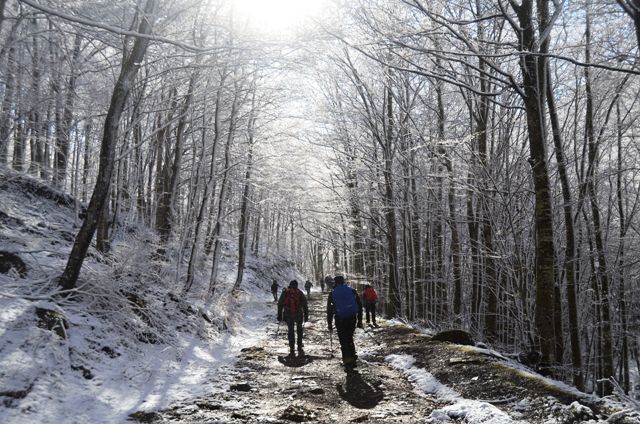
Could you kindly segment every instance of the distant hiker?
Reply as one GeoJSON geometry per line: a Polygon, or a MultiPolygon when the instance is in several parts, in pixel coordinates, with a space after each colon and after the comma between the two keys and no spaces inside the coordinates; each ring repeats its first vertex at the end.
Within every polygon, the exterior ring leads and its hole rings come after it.
{"type": "Polygon", "coordinates": [[[329,291],[330,290],[333,288],[333,280],[330,276],[326,276],[321,284],[322,293],[324,290],[325,285],[329,291]]]}
{"type": "Polygon", "coordinates": [[[298,281],[292,280],[287,288],[283,290],[278,302],[278,321],[286,321],[288,328],[288,339],[290,351],[289,356],[294,356],[295,339],[294,328],[295,323],[297,336],[297,346],[299,355],[304,355],[303,344],[303,320],[307,323],[309,314],[307,300],[302,291],[298,290],[298,281]]]}
{"type": "Polygon", "coordinates": [[[307,297],[310,297],[310,292],[311,288],[313,285],[308,279],[305,283],[305,286],[304,286],[307,293],[307,297]]]}
{"type": "Polygon", "coordinates": [[[369,324],[372,322],[373,327],[378,327],[376,320],[376,305],[378,296],[375,290],[371,285],[367,284],[364,289],[362,294],[362,298],[365,309],[366,315],[366,323],[369,324]],[[369,320],[371,316],[371,321],[369,320]]]}
{"type": "Polygon", "coordinates": [[[327,318],[329,331],[333,332],[333,322],[335,317],[335,324],[341,348],[343,364],[347,372],[352,371],[356,366],[356,361],[357,357],[353,338],[356,326],[362,329],[362,304],[357,292],[346,284],[343,276],[338,275],[334,278],[335,286],[328,296],[327,303],[327,318]]]}
{"type": "Polygon", "coordinates": [[[277,299],[277,294],[279,286],[276,280],[274,279],[271,286],[271,290],[274,300],[274,302],[277,302],[278,298],[277,299]]]}

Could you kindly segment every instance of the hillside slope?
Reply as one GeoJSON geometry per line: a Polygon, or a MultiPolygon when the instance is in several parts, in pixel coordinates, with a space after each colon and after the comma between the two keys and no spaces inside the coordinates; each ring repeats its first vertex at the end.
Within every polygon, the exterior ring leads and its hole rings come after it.
{"type": "Polygon", "coordinates": [[[120,226],[117,230],[112,253],[107,257],[101,255],[92,247],[83,268],[77,294],[71,301],[61,298],[54,280],[63,268],[77,229],[81,207],[69,196],[28,177],[0,170],[0,342],[0,422],[123,422],[129,413],[143,407],[162,408],[177,400],[206,392],[218,369],[233,360],[233,353],[247,343],[246,331],[261,325],[266,309],[247,310],[239,306],[253,299],[267,299],[272,278],[284,281],[300,276],[285,259],[249,259],[243,285],[244,292],[239,299],[229,298],[228,291],[235,278],[237,258],[225,251],[222,257],[218,296],[206,304],[203,297],[208,280],[208,263],[202,263],[192,290],[186,297],[181,294],[182,280],[177,278],[186,268],[176,271],[173,246],[162,246],[163,255],[154,233],[141,226],[120,226]]]}

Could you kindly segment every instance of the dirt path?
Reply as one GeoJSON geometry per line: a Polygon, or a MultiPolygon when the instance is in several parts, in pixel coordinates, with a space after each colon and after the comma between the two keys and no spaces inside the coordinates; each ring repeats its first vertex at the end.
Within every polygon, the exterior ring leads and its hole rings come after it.
{"type": "MultiPolygon", "coordinates": [[[[495,409],[506,418],[501,423],[562,423],[597,422],[620,410],[610,408],[599,400],[537,376],[495,352],[486,349],[436,342],[406,326],[383,323],[379,329],[356,330],[355,344],[359,358],[357,372],[346,374],[341,365],[339,346],[334,336],[332,352],[325,314],[326,294],[313,292],[310,301],[310,320],[305,326],[305,356],[291,360],[284,357],[288,352],[286,329],[281,326],[276,340],[277,322],[270,323],[259,345],[248,347],[239,352],[236,363],[213,373],[218,379],[213,390],[204,397],[187,400],[161,412],[139,413],[132,417],[142,422],[274,423],[308,422],[317,423],[343,423],[358,422],[411,423],[426,422],[434,409],[442,408],[460,400],[481,403],[480,411],[495,409]],[[428,378],[443,384],[456,393],[454,399],[444,400],[416,388],[401,371],[390,366],[384,359],[388,354],[411,355],[418,371],[430,373],[428,378]]],[[[456,422],[492,423],[496,417],[473,419],[454,413],[451,417],[456,422]]],[[[640,415],[636,415],[615,422],[640,424],[640,415]]],[[[268,319],[273,320],[277,307],[271,301],[268,319]]],[[[442,422],[452,422],[446,416],[442,422]]]]}
{"type": "Polygon", "coordinates": [[[384,354],[374,338],[380,338],[385,330],[385,325],[367,334],[361,329],[356,330],[356,346],[359,357],[357,372],[346,374],[341,365],[339,346],[334,333],[333,354],[330,349],[330,340],[326,325],[325,310],[326,294],[312,292],[310,303],[310,320],[305,326],[305,357],[287,360],[281,358],[289,352],[285,329],[281,325],[278,339],[275,338],[277,323],[271,324],[262,344],[242,350],[234,366],[220,371],[219,390],[205,397],[188,401],[163,412],[137,415],[140,421],[155,422],[216,421],[228,423],[261,422],[271,423],[308,421],[318,423],[363,422],[409,423],[418,422],[417,417],[426,417],[434,407],[439,406],[434,400],[418,393],[401,373],[384,363],[384,354]]]}

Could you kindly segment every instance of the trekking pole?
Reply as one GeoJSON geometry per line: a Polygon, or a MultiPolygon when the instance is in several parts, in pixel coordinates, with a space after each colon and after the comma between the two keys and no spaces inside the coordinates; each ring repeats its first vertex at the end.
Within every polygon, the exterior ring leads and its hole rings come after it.
{"type": "Polygon", "coordinates": [[[279,333],[280,321],[278,321],[277,329],[275,337],[276,341],[278,338],[279,333]]]}
{"type": "Polygon", "coordinates": [[[379,347],[381,344],[370,332],[363,328],[363,330],[365,333],[365,334],[369,335],[369,336],[379,347]]]}
{"type": "Polygon", "coordinates": [[[333,351],[333,347],[332,336],[333,332],[334,331],[330,330],[330,354],[331,356],[329,357],[334,357],[333,351]]]}

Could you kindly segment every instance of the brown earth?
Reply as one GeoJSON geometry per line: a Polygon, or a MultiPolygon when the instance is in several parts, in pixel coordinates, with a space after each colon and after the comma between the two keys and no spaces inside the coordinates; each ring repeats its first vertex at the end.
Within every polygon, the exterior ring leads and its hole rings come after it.
{"type": "MultiPolygon", "coordinates": [[[[159,422],[288,423],[294,422],[335,423],[363,422],[370,423],[424,423],[433,410],[451,403],[417,390],[403,373],[387,364],[384,358],[391,353],[412,355],[416,360],[415,366],[426,369],[440,381],[466,398],[486,401],[498,407],[519,423],[541,423],[553,418],[555,423],[577,423],[589,419],[598,420],[610,413],[596,398],[583,396],[561,389],[527,373],[509,366],[509,361],[499,355],[486,350],[434,341],[406,326],[383,323],[378,329],[356,330],[356,343],[359,364],[355,373],[345,373],[341,365],[339,347],[334,334],[333,345],[326,327],[324,294],[313,292],[310,300],[311,320],[305,326],[305,356],[293,358],[283,357],[288,351],[285,331],[281,328],[276,340],[274,328],[259,346],[242,349],[233,368],[222,371],[220,390],[204,397],[177,404],[170,409],[158,412],[132,414],[132,418],[141,422],[159,422]],[[579,415],[565,406],[577,400],[601,414],[598,418],[579,415]]],[[[628,417],[623,422],[640,422],[628,417]]]]}

